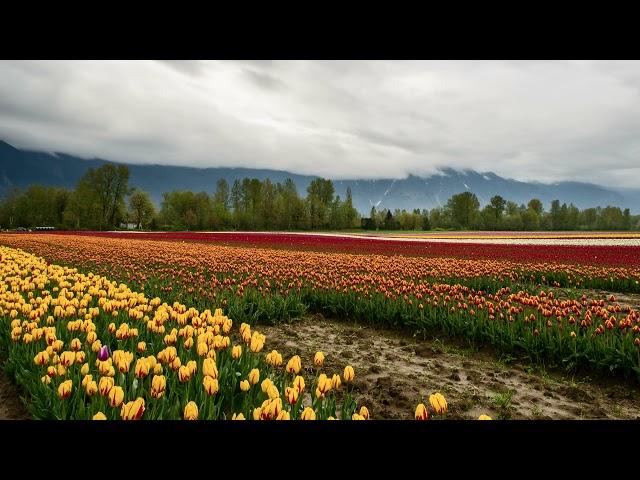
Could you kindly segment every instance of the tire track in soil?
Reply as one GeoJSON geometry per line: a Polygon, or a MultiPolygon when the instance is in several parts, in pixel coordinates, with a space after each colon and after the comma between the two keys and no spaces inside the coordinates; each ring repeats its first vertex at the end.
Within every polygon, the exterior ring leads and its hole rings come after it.
{"type": "Polygon", "coordinates": [[[4,372],[0,371],[0,420],[24,420],[31,419],[31,417],[20,398],[18,387],[12,383],[10,381],[4,372]]]}
{"type": "Polygon", "coordinates": [[[452,344],[420,339],[395,331],[325,319],[320,315],[313,315],[290,324],[255,327],[267,336],[265,351],[276,349],[283,354],[285,363],[294,353],[302,356],[303,368],[311,365],[316,351],[322,350],[326,356],[322,371],[328,375],[342,373],[345,366],[351,363],[356,373],[354,384],[359,405],[366,405],[374,419],[412,419],[416,405],[438,390],[446,397],[449,408],[447,418],[462,419],[477,419],[480,414],[489,414],[492,418],[533,419],[636,419],[640,418],[640,385],[622,381],[579,379],[556,373],[539,375],[521,366],[501,364],[492,354],[456,348],[452,344]]]}

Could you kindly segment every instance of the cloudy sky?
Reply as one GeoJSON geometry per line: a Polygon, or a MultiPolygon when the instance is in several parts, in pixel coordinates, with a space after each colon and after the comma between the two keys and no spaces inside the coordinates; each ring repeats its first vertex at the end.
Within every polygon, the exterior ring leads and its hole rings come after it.
{"type": "Polygon", "coordinates": [[[615,186],[640,187],[640,61],[163,61],[0,61],[0,138],[20,148],[70,153],[87,158],[99,157],[122,162],[206,166],[236,166],[277,169],[336,178],[387,178],[433,174],[438,167],[469,168],[523,180],[550,182],[571,179],[615,186]]]}

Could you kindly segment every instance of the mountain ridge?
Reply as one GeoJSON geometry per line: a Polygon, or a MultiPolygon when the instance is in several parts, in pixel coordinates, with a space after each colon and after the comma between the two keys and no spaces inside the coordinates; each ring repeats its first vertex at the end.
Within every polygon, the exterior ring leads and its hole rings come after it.
{"type": "MultiPolygon", "coordinates": [[[[410,173],[406,178],[386,179],[332,179],[338,196],[344,199],[348,186],[352,191],[354,205],[363,215],[367,215],[371,207],[410,210],[443,206],[452,195],[466,190],[474,192],[483,206],[494,195],[500,195],[519,204],[526,203],[532,198],[539,198],[547,210],[552,199],[559,199],[561,203],[573,203],[580,209],[592,207],[612,205],[630,209],[633,214],[640,213],[640,189],[626,188],[608,188],[584,182],[565,181],[548,184],[540,182],[524,182],[502,177],[492,172],[479,172],[470,169],[460,170],[443,168],[437,173],[425,178],[410,173]]],[[[182,189],[214,193],[218,178],[225,178],[231,185],[235,179],[247,177],[263,180],[268,177],[275,183],[290,178],[294,181],[300,194],[304,197],[308,184],[318,176],[297,174],[279,170],[238,167],[208,167],[204,168],[151,164],[135,164],[116,162],[98,158],[85,159],[60,152],[51,153],[18,149],[0,139],[0,195],[12,186],[25,187],[32,183],[73,188],[80,177],[90,168],[99,167],[107,163],[127,165],[131,172],[130,185],[149,191],[154,202],[159,205],[163,192],[182,189]]]]}

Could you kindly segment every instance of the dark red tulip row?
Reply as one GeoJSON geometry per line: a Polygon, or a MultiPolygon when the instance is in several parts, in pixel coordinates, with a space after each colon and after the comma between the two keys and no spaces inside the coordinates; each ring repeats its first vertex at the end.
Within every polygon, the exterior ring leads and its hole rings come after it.
{"type": "Polygon", "coordinates": [[[256,233],[247,232],[237,233],[166,232],[150,233],[112,232],[97,232],[80,231],[76,232],[58,232],[67,235],[80,235],[135,239],[207,242],[223,244],[321,251],[394,255],[398,254],[431,257],[448,257],[478,259],[501,259],[520,262],[535,262],[611,266],[640,267],[640,246],[564,245],[530,245],[486,244],[450,242],[399,241],[356,237],[341,237],[312,234],[256,233]]]}

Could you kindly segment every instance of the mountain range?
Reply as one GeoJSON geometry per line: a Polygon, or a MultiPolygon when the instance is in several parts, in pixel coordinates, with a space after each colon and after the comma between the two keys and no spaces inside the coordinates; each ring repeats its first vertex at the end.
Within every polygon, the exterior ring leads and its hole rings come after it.
{"type": "MultiPolygon", "coordinates": [[[[559,199],[561,203],[572,203],[581,209],[590,207],[611,205],[630,209],[632,214],[640,213],[640,189],[606,187],[588,183],[566,181],[549,184],[534,182],[523,182],[498,176],[494,173],[444,168],[436,174],[424,178],[412,175],[402,179],[348,180],[333,180],[336,194],[344,199],[347,188],[351,187],[354,205],[363,215],[367,215],[371,207],[395,209],[433,208],[444,205],[452,195],[465,191],[470,191],[476,194],[483,207],[493,195],[500,195],[519,204],[526,203],[532,198],[539,198],[547,209],[553,199],[559,199]]],[[[144,164],[127,164],[131,173],[130,184],[148,191],[156,204],[160,204],[163,192],[174,190],[188,190],[214,193],[218,179],[225,178],[231,186],[234,180],[246,177],[262,179],[270,178],[274,183],[290,178],[294,181],[300,194],[304,197],[308,184],[317,177],[273,170],[242,168],[205,168],[144,164]]],[[[80,177],[91,167],[99,167],[107,163],[116,163],[101,159],[85,159],[62,153],[48,153],[18,149],[0,140],[0,196],[12,186],[24,187],[36,183],[46,185],[73,188],[80,177]]]]}

